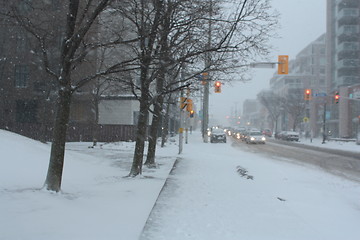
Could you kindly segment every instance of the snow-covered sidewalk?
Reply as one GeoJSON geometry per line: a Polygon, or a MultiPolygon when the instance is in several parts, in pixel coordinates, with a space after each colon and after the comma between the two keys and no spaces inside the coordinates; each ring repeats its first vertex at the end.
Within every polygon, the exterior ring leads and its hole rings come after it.
{"type": "Polygon", "coordinates": [[[134,142],[124,142],[105,144],[93,149],[87,147],[92,143],[67,143],[62,189],[62,193],[51,193],[41,189],[46,176],[50,149],[50,145],[37,142],[0,129],[0,240],[23,240],[27,239],[46,240],[97,240],[102,239],[111,240],[125,239],[129,240],[138,239],[152,208],[177,156],[177,145],[171,145],[163,149],[159,147],[156,160],[159,165],[158,169],[144,169],[143,175],[136,178],[124,178],[130,170],[134,148],[134,142]]]}
{"type": "Polygon", "coordinates": [[[194,135],[177,165],[158,201],[142,235],[141,240],[182,240],[186,239],[227,240],[239,239],[256,240],[286,240],[290,239],[309,240],[336,240],[341,239],[354,240],[359,239],[360,233],[358,226],[360,219],[360,184],[339,178],[324,172],[314,166],[295,164],[285,161],[279,161],[255,154],[241,151],[241,149],[231,146],[231,141],[227,144],[203,144],[198,136],[194,135]]]}
{"type": "Polygon", "coordinates": [[[358,152],[360,153],[360,145],[358,145],[354,142],[334,141],[336,140],[326,141],[323,145],[323,140],[320,138],[316,138],[312,139],[308,138],[301,138],[298,144],[313,146],[324,148],[333,149],[337,149],[345,151],[358,152]]]}

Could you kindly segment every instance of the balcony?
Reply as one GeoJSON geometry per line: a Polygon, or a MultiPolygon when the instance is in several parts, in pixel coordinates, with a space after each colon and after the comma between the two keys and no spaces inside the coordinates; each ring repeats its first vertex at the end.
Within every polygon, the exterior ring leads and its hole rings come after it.
{"type": "Polygon", "coordinates": [[[359,77],[355,76],[341,76],[343,77],[338,77],[336,82],[337,82],[338,85],[345,85],[349,86],[354,85],[359,83],[360,79],[359,77]]]}
{"type": "Polygon", "coordinates": [[[353,8],[344,8],[339,11],[337,16],[337,20],[346,20],[353,19],[359,17],[359,9],[353,8]]]}
{"type": "Polygon", "coordinates": [[[359,49],[359,42],[343,42],[337,46],[336,49],[337,53],[343,52],[358,51],[359,49]]]}
{"type": "Polygon", "coordinates": [[[339,13],[342,9],[351,8],[358,8],[359,6],[359,2],[356,0],[336,0],[336,4],[339,11],[339,13]]]}
{"type": "Polygon", "coordinates": [[[359,25],[345,25],[341,26],[338,30],[338,34],[337,35],[339,36],[344,35],[349,36],[358,35],[359,33],[359,25]]]}
{"type": "Polygon", "coordinates": [[[336,65],[337,69],[344,68],[358,68],[360,65],[360,60],[358,59],[343,59],[339,61],[337,61],[336,65]]]}

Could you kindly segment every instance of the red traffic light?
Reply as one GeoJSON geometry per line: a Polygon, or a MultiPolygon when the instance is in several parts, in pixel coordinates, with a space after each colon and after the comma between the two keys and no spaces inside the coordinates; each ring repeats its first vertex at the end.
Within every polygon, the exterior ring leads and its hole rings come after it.
{"type": "Polygon", "coordinates": [[[215,93],[221,93],[221,82],[220,81],[216,81],[214,85],[215,89],[215,93]]]}
{"type": "Polygon", "coordinates": [[[312,93],[311,89],[305,89],[304,92],[304,100],[311,100],[311,94],[312,96],[311,91],[312,93]]]}
{"type": "Polygon", "coordinates": [[[334,102],[337,104],[339,101],[340,97],[339,92],[336,92],[334,96],[334,102]]]}

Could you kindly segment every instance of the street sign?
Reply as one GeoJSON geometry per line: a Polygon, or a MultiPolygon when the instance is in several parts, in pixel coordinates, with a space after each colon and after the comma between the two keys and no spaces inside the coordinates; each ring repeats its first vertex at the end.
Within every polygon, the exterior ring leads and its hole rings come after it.
{"type": "Polygon", "coordinates": [[[354,93],[353,91],[352,98],[356,99],[360,99],[360,91],[355,91],[354,93]]]}
{"type": "Polygon", "coordinates": [[[315,96],[318,97],[324,97],[328,95],[325,93],[315,93],[315,96]]]}

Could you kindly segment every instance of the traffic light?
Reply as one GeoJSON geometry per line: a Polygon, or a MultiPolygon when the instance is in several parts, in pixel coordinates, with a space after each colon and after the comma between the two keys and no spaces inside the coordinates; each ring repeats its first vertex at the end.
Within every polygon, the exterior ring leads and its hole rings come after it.
{"type": "Polygon", "coordinates": [[[311,100],[312,96],[312,94],[310,93],[312,93],[311,89],[305,89],[304,92],[304,100],[311,100]]]}
{"type": "Polygon", "coordinates": [[[221,93],[221,82],[220,81],[216,81],[214,85],[215,87],[215,93],[221,93]]]}
{"type": "Polygon", "coordinates": [[[190,113],[190,118],[193,118],[194,116],[194,110],[191,110],[190,113]]]}
{"type": "Polygon", "coordinates": [[[339,102],[340,97],[339,92],[335,92],[334,99],[334,103],[336,104],[340,103],[339,102]]]}
{"type": "Polygon", "coordinates": [[[192,99],[187,98],[189,99],[187,99],[186,111],[191,112],[193,109],[193,103],[192,99]]]}
{"type": "Polygon", "coordinates": [[[187,105],[187,98],[185,97],[180,97],[180,109],[184,109],[187,105]]]}
{"type": "Polygon", "coordinates": [[[288,74],[289,66],[289,59],[288,55],[279,55],[278,58],[278,74],[288,74]]]}

